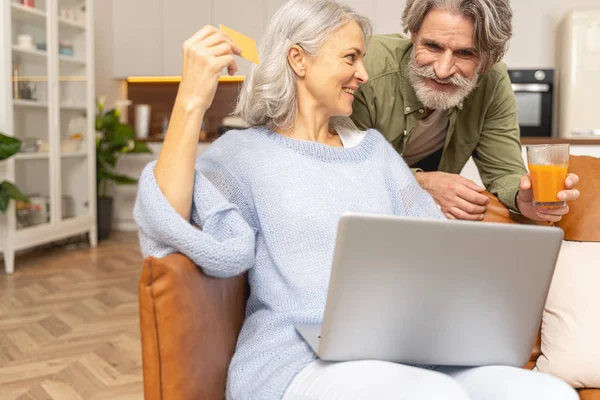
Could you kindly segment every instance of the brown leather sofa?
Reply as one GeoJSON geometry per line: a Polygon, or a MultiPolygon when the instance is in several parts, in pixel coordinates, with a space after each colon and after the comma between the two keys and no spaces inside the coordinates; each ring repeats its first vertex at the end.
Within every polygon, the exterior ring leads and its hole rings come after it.
{"type": "MultiPolygon", "coordinates": [[[[206,276],[187,258],[177,253],[160,259],[150,257],[145,260],[139,283],[139,299],[145,400],[214,400],[223,399],[227,368],[235,347],[237,337],[243,321],[248,290],[246,276],[241,276],[223,280],[206,276]]],[[[600,218],[600,159],[588,157],[571,157],[571,170],[582,178],[579,188],[583,197],[571,205],[571,212],[558,225],[564,229],[566,240],[600,241],[600,231],[596,223],[600,218]]],[[[490,194],[492,200],[485,217],[485,221],[509,223],[531,223],[513,215],[490,194]]],[[[600,400],[600,389],[588,389],[579,391],[582,400],[600,400]]],[[[524,368],[532,368],[540,354],[539,335],[529,362],[524,368]]]]}

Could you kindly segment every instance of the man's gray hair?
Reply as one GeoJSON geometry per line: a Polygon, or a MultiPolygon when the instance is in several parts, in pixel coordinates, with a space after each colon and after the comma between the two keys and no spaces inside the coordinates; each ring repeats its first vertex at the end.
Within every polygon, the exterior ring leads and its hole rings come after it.
{"type": "Polygon", "coordinates": [[[494,63],[501,61],[508,48],[508,42],[512,35],[512,12],[509,0],[407,0],[402,19],[405,31],[414,34],[418,32],[427,13],[431,10],[445,10],[457,13],[472,20],[474,29],[474,43],[480,58],[480,72],[487,72],[494,63]]]}
{"type": "MultiPolygon", "coordinates": [[[[369,20],[357,13],[349,6],[330,0],[290,0],[277,11],[271,20],[260,45],[261,64],[253,66],[243,83],[234,114],[241,116],[250,126],[265,125],[271,129],[288,129],[294,125],[298,110],[296,81],[297,77],[288,61],[288,52],[293,45],[298,45],[310,56],[316,56],[327,39],[333,32],[353,20],[358,24],[366,39],[371,35],[372,26],[369,20]]],[[[331,124],[338,129],[350,129],[354,126],[348,117],[333,118],[331,124]]]]}

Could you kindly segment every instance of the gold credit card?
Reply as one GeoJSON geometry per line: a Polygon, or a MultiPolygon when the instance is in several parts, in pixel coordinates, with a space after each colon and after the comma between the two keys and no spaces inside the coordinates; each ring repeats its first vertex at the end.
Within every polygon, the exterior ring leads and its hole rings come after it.
{"type": "Polygon", "coordinates": [[[231,38],[236,45],[242,50],[240,56],[256,64],[260,64],[257,47],[255,40],[232,29],[221,24],[219,26],[220,30],[231,38]]]}

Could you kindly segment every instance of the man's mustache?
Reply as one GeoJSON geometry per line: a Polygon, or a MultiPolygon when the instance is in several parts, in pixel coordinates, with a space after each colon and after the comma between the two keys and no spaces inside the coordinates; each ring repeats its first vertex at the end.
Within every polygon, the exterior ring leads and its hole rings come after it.
{"type": "Polygon", "coordinates": [[[441,84],[452,84],[456,86],[461,87],[467,86],[470,84],[470,80],[462,75],[458,74],[455,74],[445,79],[441,79],[437,76],[433,67],[431,66],[425,66],[421,67],[415,67],[415,70],[420,77],[431,79],[441,84]]]}

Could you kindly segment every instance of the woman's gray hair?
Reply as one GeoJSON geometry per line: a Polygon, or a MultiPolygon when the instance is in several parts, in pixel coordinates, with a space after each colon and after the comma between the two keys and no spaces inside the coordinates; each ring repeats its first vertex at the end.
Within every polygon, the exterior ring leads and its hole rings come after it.
{"type": "MultiPolygon", "coordinates": [[[[239,115],[251,126],[265,125],[271,129],[288,129],[294,125],[298,110],[296,76],[288,61],[288,52],[293,45],[298,45],[310,56],[316,56],[325,42],[332,33],[349,22],[354,21],[358,24],[366,39],[371,35],[372,27],[370,21],[356,12],[350,7],[331,0],[290,0],[277,11],[271,20],[260,45],[261,64],[253,66],[243,83],[234,114],[239,115]]],[[[332,119],[331,124],[335,129],[356,129],[349,117],[337,117],[332,119]]]]}
{"type": "Polygon", "coordinates": [[[473,21],[475,47],[479,53],[480,61],[480,72],[487,72],[494,63],[501,61],[508,48],[508,42],[512,36],[512,11],[509,0],[407,0],[402,19],[405,31],[414,34],[418,32],[427,13],[432,9],[445,10],[457,13],[473,21]]]}

